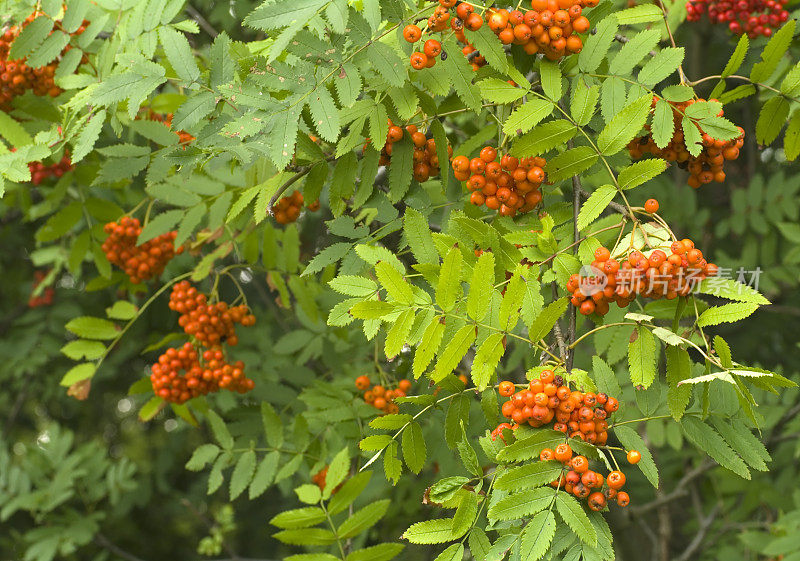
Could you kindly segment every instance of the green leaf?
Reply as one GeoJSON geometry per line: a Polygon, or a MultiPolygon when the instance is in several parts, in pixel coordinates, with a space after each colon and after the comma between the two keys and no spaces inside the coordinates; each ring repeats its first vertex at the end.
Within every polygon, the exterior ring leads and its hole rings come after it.
{"type": "Polygon", "coordinates": [[[498,364],[505,351],[504,340],[505,337],[504,333],[492,333],[483,342],[478,349],[473,360],[471,374],[473,382],[478,389],[482,391],[488,386],[494,374],[498,364]]]}
{"type": "Polygon", "coordinates": [[[382,301],[372,300],[357,303],[351,308],[350,312],[352,316],[358,319],[370,320],[371,319],[379,319],[393,313],[397,309],[395,304],[382,301]]]}
{"type": "Polygon", "coordinates": [[[453,87],[457,95],[465,105],[469,109],[478,114],[481,109],[481,98],[478,90],[472,83],[474,73],[470,64],[466,58],[462,54],[454,39],[450,38],[444,43],[444,50],[448,55],[442,64],[453,87]]]}
{"type": "Polygon", "coordinates": [[[722,297],[731,300],[766,305],[771,304],[768,300],[756,290],[749,286],[738,282],[732,279],[728,279],[712,277],[702,280],[697,286],[697,293],[706,294],[722,297]]]}
{"type": "Polygon", "coordinates": [[[648,328],[640,325],[636,329],[637,337],[635,341],[629,343],[628,358],[631,380],[634,386],[639,387],[648,388],[654,380],[656,375],[656,345],[654,336],[648,328]]]}
{"type": "Polygon", "coordinates": [[[248,494],[249,499],[252,500],[262,495],[272,482],[276,474],[280,455],[279,451],[273,451],[266,455],[259,464],[253,477],[249,487],[248,494]]]}
{"type": "Polygon", "coordinates": [[[439,258],[433,241],[428,223],[421,213],[412,208],[407,208],[403,217],[403,231],[406,241],[411,249],[414,256],[419,263],[429,263],[438,264],[439,258]]]}
{"type": "Polygon", "coordinates": [[[33,140],[27,131],[17,121],[4,111],[0,111],[0,135],[4,138],[14,147],[19,147],[26,144],[32,144],[33,140]]]}
{"type": "Polygon", "coordinates": [[[113,322],[104,319],[86,316],[82,316],[74,319],[68,322],[65,327],[69,331],[80,337],[87,339],[108,340],[116,338],[121,333],[113,322]]]}
{"type": "Polygon", "coordinates": [[[638,80],[643,86],[652,86],[663,80],[676,71],[682,62],[684,57],[684,47],[675,48],[671,46],[663,49],[648,61],[639,73],[638,80]]]}
{"type": "MultiPolygon", "coordinates": [[[[486,26],[482,26],[475,32],[465,28],[464,32],[468,40],[485,58],[490,67],[504,74],[508,72],[509,66],[503,46],[498,37],[486,26]]],[[[455,57],[461,53],[456,52],[455,57]]],[[[452,51],[448,51],[449,56],[452,51]]]]}
{"type": "Polygon", "coordinates": [[[559,490],[556,495],[556,509],[561,517],[582,541],[593,547],[597,546],[597,534],[594,527],[579,502],[572,496],[559,490]]]}
{"type": "Polygon", "coordinates": [[[526,157],[540,155],[559,146],[563,145],[577,133],[577,127],[572,123],[563,119],[544,122],[539,125],[530,132],[514,140],[511,149],[511,154],[517,157],[526,157]]]}
{"type": "Polygon", "coordinates": [[[539,99],[532,99],[516,108],[506,120],[503,126],[504,133],[510,136],[520,135],[528,131],[535,126],[553,111],[554,106],[551,101],[539,99]]]}
{"type": "Polygon", "coordinates": [[[391,503],[391,499],[385,499],[371,503],[357,511],[340,525],[337,530],[337,536],[341,539],[345,539],[353,537],[370,528],[382,519],[391,503]]]}
{"type": "Polygon", "coordinates": [[[389,435],[383,434],[379,434],[377,435],[371,435],[366,437],[359,442],[359,448],[364,451],[375,451],[382,450],[393,441],[389,435]]]}
{"type": "Polygon", "coordinates": [[[592,370],[599,390],[611,395],[621,395],[621,389],[615,373],[601,357],[597,356],[592,356],[592,370]]]}
{"type": "Polygon", "coordinates": [[[554,499],[554,489],[547,487],[528,490],[501,498],[489,508],[487,513],[490,523],[496,521],[522,519],[547,509],[554,499]]]}
{"type": "Polygon", "coordinates": [[[52,30],[54,25],[54,21],[44,15],[40,15],[23,27],[20,33],[12,43],[7,56],[7,60],[16,60],[24,58],[28,56],[41,46],[52,30]]]}
{"type": "Polygon", "coordinates": [[[476,327],[472,325],[465,325],[456,332],[440,354],[437,360],[434,371],[431,375],[431,378],[436,384],[442,380],[456,368],[467,352],[476,338],[476,327]]]}
{"type": "Polygon", "coordinates": [[[138,310],[136,306],[130,302],[122,300],[116,302],[110,307],[106,309],[106,314],[110,319],[125,320],[129,320],[136,317],[138,310]]]}
{"type": "Polygon", "coordinates": [[[98,341],[93,341],[81,339],[70,341],[61,348],[60,352],[73,360],[79,360],[83,359],[91,361],[99,358],[106,352],[106,346],[102,343],[98,341]]]}
{"type": "Polygon", "coordinates": [[[764,444],[745,426],[742,423],[732,420],[727,423],[716,417],[712,417],[711,421],[717,431],[731,448],[749,465],[754,469],[761,471],[769,471],[766,462],[772,460],[764,444]]]}
{"type": "Polygon", "coordinates": [[[357,297],[369,297],[376,293],[378,289],[377,283],[371,279],[365,277],[350,275],[340,275],[327,283],[334,290],[345,295],[357,297]]]}
{"type": "Polygon", "coordinates": [[[640,161],[622,169],[618,176],[618,181],[620,188],[624,190],[633,188],[643,184],[657,176],[667,169],[667,161],[660,159],[654,158],[640,161]]]}
{"type": "Polygon", "coordinates": [[[451,449],[456,447],[463,435],[462,426],[468,426],[471,401],[472,401],[468,395],[461,393],[452,398],[445,419],[445,439],[447,444],[451,449]]]}
{"type": "Polygon", "coordinates": [[[29,67],[36,69],[52,62],[60,55],[69,42],[70,36],[62,31],[57,30],[52,32],[38,48],[28,57],[26,62],[29,67]]]}
{"type": "Polygon", "coordinates": [[[368,48],[366,52],[369,58],[370,63],[378,72],[391,86],[402,87],[406,80],[407,76],[404,64],[393,48],[387,44],[379,41],[374,41],[368,48]]]}
{"type": "Polygon", "coordinates": [[[761,55],[761,60],[753,66],[750,75],[750,79],[754,82],[763,82],[770,78],[776,69],[780,61],[787,52],[792,41],[797,20],[789,19],[770,39],[761,55]]]}
{"type": "Polygon", "coordinates": [[[403,459],[408,467],[413,473],[418,474],[424,466],[426,458],[426,445],[420,425],[416,422],[412,422],[403,430],[402,437],[402,443],[403,459]]]}
{"type": "Polygon", "coordinates": [[[254,28],[267,30],[283,28],[299,20],[307,20],[328,2],[324,0],[297,0],[290,2],[279,2],[275,3],[265,2],[249,14],[244,20],[244,24],[254,28]]]}
{"type": "Polygon", "coordinates": [[[744,303],[731,303],[709,308],[700,314],[697,320],[697,326],[704,327],[718,325],[722,323],[732,323],[743,319],[749,316],[759,308],[758,304],[744,303]]]}
{"type": "Polygon", "coordinates": [[[426,370],[433,359],[441,344],[446,326],[436,317],[428,326],[415,353],[413,364],[413,371],[415,378],[419,378],[426,370]]]}
{"type": "Polygon", "coordinates": [[[83,363],[74,366],[65,374],[59,383],[59,385],[67,387],[71,386],[76,383],[89,378],[93,377],[96,371],[96,365],[93,363],[83,363]]]}
{"type": "Polygon", "coordinates": [[[562,96],[561,72],[558,64],[544,59],[540,60],[540,81],[544,92],[552,101],[558,101],[562,96]]]}
{"type": "Polygon", "coordinates": [[[616,114],[601,132],[597,140],[598,149],[605,155],[612,155],[620,151],[640,132],[646,121],[650,110],[652,97],[649,93],[637,99],[616,114]]]}
{"type": "Polygon", "coordinates": [[[92,116],[86,124],[82,127],[73,144],[71,159],[72,163],[76,164],[82,160],[93,148],[99,136],[106,118],[106,110],[100,110],[92,116]]]}
{"type": "Polygon", "coordinates": [[[477,84],[484,99],[494,103],[505,104],[513,102],[525,96],[528,90],[510,84],[506,81],[501,80],[497,78],[488,78],[481,81],[477,84]]]}
{"type": "Polygon", "coordinates": [[[522,275],[524,267],[518,266],[515,272],[506,286],[506,290],[499,308],[498,317],[498,326],[504,331],[512,331],[518,322],[519,318],[519,310],[522,304],[524,294],[526,287],[525,280],[522,275]]]}
{"type": "Polygon", "coordinates": [[[647,445],[639,434],[629,426],[618,426],[613,428],[615,434],[624,447],[628,450],[638,450],[642,456],[640,462],[636,464],[655,489],[659,487],[659,478],[657,468],[651,453],[647,445]]]}
{"type": "Polygon", "coordinates": [[[688,439],[700,449],[706,453],[719,464],[747,480],[751,478],[750,473],[742,459],[737,456],[725,442],[721,436],[708,425],[693,417],[688,416],[681,419],[681,424],[688,439]]]}
{"type": "Polygon", "coordinates": [[[411,285],[405,279],[393,266],[384,261],[380,261],[375,265],[376,276],[383,287],[393,299],[404,304],[412,304],[414,297],[411,285]]]}
{"type": "Polygon", "coordinates": [[[541,451],[546,448],[553,448],[564,441],[564,434],[557,431],[547,429],[543,429],[535,432],[533,436],[521,439],[502,449],[497,455],[497,461],[505,463],[528,460],[538,458],[541,451]]]}
{"type": "Polygon", "coordinates": [[[589,87],[580,79],[576,79],[572,89],[572,95],[570,109],[571,115],[578,125],[583,126],[587,125],[594,114],[599,98],[599,86],[595,85],[589,87]]]}
{"type": "Polygon", "coordinates": [[[188,41],[184,34],[169,26],[160,26],[158,30],[159,39],[169,62],[175,71],[178,77],[187,82],[193,82],[199,78],[200,72],[188,41]]]}
{"type": "Polygon", "coordinates": [[[529,338],[533,341],[538,341],[544,339],[551,330],[559,318],[566,311],[569,301],[566,297],[554,301],[543,309],[529,330],[529,338]]]}
{"type": "Polygon", "coordinates": [[[548,182],[557,183],[575,175],[577,175],[591,167],[598,160],[598,155],[594,148],[587,146],[581,146],[571,149],[569,149],[553,158],[548,161],[545,167],[547,174],[548,182]]]}
{"type": "Polygon", "coordinates": [[[404,549],[405,545],[394,543],[384,543],[381,544],[353,551],[346,557],[346,561],[388,561],[394,558],[404,549]]]}
{"type": "Polygon", "coordinates": [[[389,167],[389,198],[391,202],[396,203],[401,200],[406,193],[411,182],[413,171],[413,146],[406,135],[401,141],[393,144],[391,163],[389,167]]]}
{"type": "Polygon", "coordinates": [[[792,113],[787,129],[784,136],[784,149],[787,160],[794,161],[800,153],[800,109],[795,109],[792,113]]]}
{"type": "Polygon", "coordinates": [[[436,301],[443,311],[451,311],[455,305],[456,301],[461,295],[461,281],[462,255],[459,247],[452,247],[444,258],[439,275],[439,279],[436,289],[436,301]]]}
{"type": "Polygon", "coordinates": [[[476,493],[472,492],[465,492],[458,506],[453,519],[453,530],[452,539],[456,539],[462,537],[474,524],[478,508],[478,497],[476,493]]]}
{"type": "Polygon", "coordinates": [[[415,544],[432,544],[445,543],[451,539],[452,531],[452,519],[446,518],[439,518],[420,522],[413,524],[405,531],[401,537],[415,544]]]}
{"type": "Polygon", "coordinates": [[[739,69],[745,58],[749,47],[749,40],[747,34],[742,34],[732,55],[722,72],[720,77],[725,78],[735,73],[739,69]]]}
{"type": "Polygon", "coordinates": [[[208,410],[206,413],[214,437],[224,450],[228,450],[232,449],[234,444],[233,438],[222,418],[213,410],[208,410]]]}
{"type": "Polygon", "coordinates": [[[136,242],[140,245],[158,236],[166,233],[178,223],[185,216],[185,210],[174,209],[160,214],[151,219],[143,228],[136,242]]]}
{"type": "Polygon", "coordinates": [[[620,25],[628,25],[642,23],[656,22],[663,18],[663,13],[658,6],[651,4],[640,4],[623,10],[614,14],[620,25]]]}
{"type": "Polygon", "coordinates": [[[626,43],[622,47],[612,60],[609,66],[609,73],[624,76],[630,74],[633,69],[658,43],[661,37],[661,31],[657,29],[647,29],[640,32],[634,36],[626,43]]]}
{"type": "Polygon", "coordinates": [[[276,533],[271,536],[282,542],[290,545],[315,546],[328,545],[336,542],[336,536],[329,530],[318,528],[305,528],[301,529],[288,529],[276,533]]]}
{"type": "Polygon", "coordinates": [[[687,351],[681,348],[672,346],[666,347],[666,359],[667,363],[666,376],[668,385],[667,394],[667,402],[670,412],[674,419],[678,421],[682,418],[691,397],[691,387],[687,385],[677,385],[682,381],[691,378],[692,373],[691,369],[692,365],[690,357],[687,351]]]}
{"type": "Polygon", "coordinates": [[[372,471],[365,471],[357,474],[346,481],[331,499],[328,506],[328,510],[329,514],[333,515],[346,509],[349,505],[353,503],[366,487],[371,478],[372,471]]]}
{"type": "Polygon", "coordinates": [[[458,442],[456,447],[457,447],[461,461],[464,466],[473,476],[478,477],[482,476],[483,472],[478,459],[476,452],[470,444],[463,426],[462,424],[461,438],[458,442]]]}
{"type": "Polygon", "coordinates": [[[453,543],[435,558],[434,561],[462,561],[464,554],[464,545],[461,543],[453,543]]]}
{"type": "Polygon", "coordinates": [[[517,467],[513,467],[502,473],[497,479],[495,483],[495,488],[500,491],[514,491],[544,486],[556,479],[561,474],[563,465],[559,461],[552,460],[550,461],[539,461],[525,464],[517,467]]]}
{"type": "Polygon", "coordinates": [[[185,465],[185,469],[192,471],[200,471],[209,463],[216,459],[219,454],[220,450],[218,446],[208,443],[210,444],[204,444],[195,449],[191,457],[185,465]]]}
{"type": "MultiPolygon", "coordinates": [[[[335,142],[339,135],[341,127],[339,113],[332,96],[328,90],[324,85],[320,85],[312,92],[306,100],[306,104],[312,117],[314,127],[323,139],[329,142],[335,142]]],[[[384,109],[382,119],[382,124],[387,126],[386,119],[386,114],[384,109]]],[[[379,138],[385,138],[385,133],[379,138]]],[[[383,109],[382,105],[375,106],[383,109]]]]}
{"type": "Polygon", "coordinates": [[[249,485],[254,475],[256,463],[256,456],[254,450],[248,450],[241,455],[235,466],[230,479],[230,500],[233,500],[241,494],[249,485]]]}
{"type": "Polygon", "coordinates": [[[789,115],[790,106],[789,101],[779,95],[770,99],[762,106],[756,125],[756,138],[759,143],[765,145],[771,144],[777,137],[786,122],[789,115]]]}
{"type": "Polygon", "coordinates": [[[584,47],[578,57],[578,62],[580,69],[584,72],[589,73],[593,72],[598,68],[605,57],[613,41],[618,29],[617,19],[613,16],[609,16],[600,21],[596,27],[597,32],[593,35],[589,35],[585,41],[584,47]]]}
{"type": "Polygon", "coordinates": [[[599,217],[618,192],[614,185],[603,185],[594,191],[591,195],[581,207],[578,217],[577,226],[579,230],[583,230],[599,217]]]}
{"type": "Polygon", "coordinates": [[[348,449],[345,447],[336,454],[329,465],[325,480],[325,487],[322,494],[323,499],[328,499],[331,495],[336,487],[346,478],[350,468],[350,458],[348,449]]]}
{"type": "Polygon", "coordinates": [[[556,522],[554,513],[549,510],[536,514],[524,528],[521,538],[520,554],[521,558],[527,561],[537,561],[543,557],[548,550],[555,534],[556,528],[556,522]]]}

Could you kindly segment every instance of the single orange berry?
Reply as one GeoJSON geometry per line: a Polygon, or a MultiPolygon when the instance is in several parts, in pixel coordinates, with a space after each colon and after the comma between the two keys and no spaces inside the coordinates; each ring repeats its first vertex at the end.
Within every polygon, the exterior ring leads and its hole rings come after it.
{"type": "Polygon", "coordinates": [[[657,212],[659,208],[659,204],[657,200],[651,198],[646,201],[644,207],[646,212],[653,214],[657,212]]]}
{"type": "Polygon", "coordinates": [[[641,454],[639,451],[635,450],[631,450],[627,452],[627,461],[631,464],[637,464],[641,459],[641,454]]]}

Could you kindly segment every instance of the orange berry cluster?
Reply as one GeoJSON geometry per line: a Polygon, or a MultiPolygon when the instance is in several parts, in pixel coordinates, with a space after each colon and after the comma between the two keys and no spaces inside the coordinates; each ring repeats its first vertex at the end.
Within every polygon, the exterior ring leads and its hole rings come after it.
{"type": "Polygon", "coordinates": [[[51,286],[45,287],[37,297],[32,294],[45,278],[47,276],[47,272],[43,271],[36,271],[34,274],[33,290],[28,302],[28,308],[34,308],[52,305],[55,294],[55,289],[51,286]]]}
{"type": "Polygon", "coordinates": [[[224,301],[209,305],[207,295],[200,292],[186,280],[174,284],[169,302],[169,308],[181,314],[179,318],[179,325],[184,329],[185,333],[195,338],[200,345],[213,348],[222,343],[226,343],[231,346],[235,346],[239,343],[235,327],[236,323],[246,327],[254,325],[257,320],[246,305],[242,305],[230,307],[224,301]]]}
{"type": "Polygon", "coordinates": [[[627,492],[621,490],[626,482],[626,476],[622,471],[618,470],[611,471],[604,477],[601,473],[591,470],[588,458],[581,455],[574,456],[571,447],[566,443],[561,443],[553,449],[547,448],[543,449],[540,454],[540,461],[557,460],[565,466],[566,473],[562,473],[557,479],[551,482],[551,486],[562,489],[580,499],[586,499],[590,509],[594,511],[601,511],[614,499],[619,507],[626,507],[630,502],[630,498],[627,492]]]}
{"type": "Polygon", "coordinates": [[[369,377],[364,374],[356,378],[355,383],[357,389],[364,392],[363,397],[364,401],[377,409],[387,413],[398,413],[398,406],[394,402],[395,398],[406,396],[411,387],[411,383],[408,379],[403,379],[399,381],[396,389],[387,389],[380,384],[372,385],[369,377]]]}
{"type": "Polygon", "coordinates": [[[541,372],[538,379],[532,380],[527,388],[516,391],[513,383],[506,381],[500,383],[499,390],[500,396],[511,397],[501,408],[502,415],[518,425],[526,423],[533,427],[540,427],[553,422],[553,429],[564,433],[573,438],[577,438],[592,444],[603,445],[607,442],[608,418],[619,408],[619,401],[603,393],[582,392],[570,389],[560,376],[556,376],[554,371],[548,369],[541,372]]]}
{"type": "Polygon", "coordinates": [[[51,164],[45,164],[39,161],[29,163],[29,167],[31,175],[31,182],[37,186],[48,179],[55,177],[59,178],[69,171],[73,170],[74,166],[71,162],[69,155],[65,153],[58,162],[51,164]]]}
{"type": "Polygon", "coordinates": [[[518,213],[525,213],[535,208],[542,200],[540,188],[547,178],[543,168],[547,162],[542,157],[530,157],[521,159],[505,154],[497,162],[498,151],[490,146],[485,146],[480,152],[479,157],[470,159],[462,155],[453,159],[452,164],[455,177],[461,181],[467,181],[467,188],[471,191],[470,202],[477,206],[485,205],[488,209],[499,210],[502,216],[514,216],[518,213]]]}
{"type": "Polygon", "coordinates": [[[243,361],[238,361],[233,364],[228,364],[221,349],[217,347],[203,351],[201,364],[199,353],[191,343],[187,342],[180,348],[170,348],[158,358],[158,362],[152,365],[150,380],[155,394],[166,401],[180,404],[198,396],[216,392],[222,389],[244,393],[254,388],[254,381],[245,377],[243,361]]]}
{"type": "MultiPolygon", "coordinates": [[[[703,99],[699,99],[678,103],[671,103],[673,113],[674,127],[675,131],[671,140],[663,149],[656,146],[651,134],[633,139],[628,145],[628,151],[633,159],[638,159],[648,153],[660,158],[670,161],[675,161],[680,168],[688,170],[690,174],[687,181],[688,185],[695,189],[712,182],[724,182],[726,175],[723,168],[725,161],[736,160],[744,141],[744,128],[738,127],[739,135],[735,138],[726,141],[714,139],[697,125],[702,135],[702,152],[697,156],[691,155],[686,146],[682,124],[684,113],[687,107],[703,99]]],[[[654,108],[658,98],[654,96],[653,103],[654,108]]],[[[718,116],[722,116],[724,111],[720,110],[718,116]]],[[[651,129],[647,124],[646,129],[651,129]]]]}
{"type": "MultiPolygon", "coordinates": [[[[474,71],[486,64],[485,58],[478,53],[473,45],[469,42],[464,33],[465,28],[476,32],[483,24],[483,18],[474,12],[473,5],[455,0],[439,0],[439,4],[428,20],[426,29],[430,32],[441,32],[452,29],[457,40],[466,46],[461,51],[468,58],[474,71]],[[451,17],[450,9],[455,7],[455,17],[451,17]]],[[[414,52],[410,58],[411,66],[418,70],[433,67],[438,56],[444,61],[449,54],[442,51],[441,41],[430,39],[424,43],[422,50],[414,52]]],[[[416,25],[412,24],[405,27],[403,31],[404,39],[410,43],[415,43],[422,38],[422,30],[416,25]]]]}
{"type": "MultiPolygon", "coordinates": [[[[37,11],[27,17],[21,26],[13,26],[5,30],[0,38],[0,107],[7,107],[12,99],[23,94],[28,90],[32,90],[35,95],[40,96],[48,95],[52,97],[58,96],[62,91],[54,82],[54,75],[58,65],[58,60],[36,68],[32,68],[26,64],[26,59],[9,60],[8,57],[11,45],[25,27],[42,13],[37,11]]],[[[84,32],[89,23],[85,19],[75,32],[70,34],[76,36],[84,32]]],[[[68,45],[62,50],[61,56],[72,47],[68,45]]],[[[60,29],[60,22],[56,21],[55,28],[60,29]]]]}
{"type": "Polygon", "coordinates": [[[184,247],[174,248],[174,243],[177,233],[174,231],[160,235],[138,246],[138,238],[142,230],[139,220],[125,215],[119,222],[106,223],[103,230],[109,235],[102,245],[102,249],[110,262],[123,270],[128,276],[132,283],[137,284],[159,276],[163,271],[167,263],[177,254],[182,253],[184,247]]]}
{"type": "Polygon", "coordinates": [[[503,44],[519,44],[527,54],[543,53],[548,60],[558,60],[566,55],[579,53],[583,47],[583,40],[576,34],[589,32],[591,22],[582,14],[583,8],[595,7],[600,0],[531,0],[532,9],[525,11],[490,8],[485,15],[488,26],[500,39],[503,44]]]}
{"type": "MultiPolygon", "coordinates": [[[[304,201],[304,195],[299,191],[295,191],[290,195],[284,196],[273,205],[271,211],[274,216],[276,221],[280,224],[288,224],[294,222],[299,218],[304,201]]],[[[319,201],[317,200],[308,206],[308,210],[315,211],[319,209],[319,201]]]]}
{"type": "MultiPolygon", "coordinates": [[[[393,144],[403,139],[404,135],[408,134],[414,146],[413,161],[413,176],[415,180],[421,183],[432,177],[436,177],[440,175],[439,161],[436,144],[434,138],[429,138],[414,125],[407,125],[404,129],[388,120],[389,127],[386,142],[381,152],[379,163],[386,166],[390,164],[393,147],[393,144]]],[[[452,154],[452,147],[448,146],[448,154],[452,154]]]]}
{"type": "Polygon", "coordinates": [[[715,264],[707,262],[700,250],[695,248],[691,239],[685,239],[671,243],[669,256],[658,248],[647,256],[635,249],[621,262],[611,258],[609,250],[601,246],[594,252],[595,259],[591,264],[591,275],[572,274],[565,288],[572,293],[571,301],[584,316],[594,312],[602,316],[609,312],[609,302],[615,302],[621,307],[626,307],[639,295],[649,298],[658,299],[662,298],[671,299],[689,294],[703,278],[717,276],[718,268],[715,264]]]}

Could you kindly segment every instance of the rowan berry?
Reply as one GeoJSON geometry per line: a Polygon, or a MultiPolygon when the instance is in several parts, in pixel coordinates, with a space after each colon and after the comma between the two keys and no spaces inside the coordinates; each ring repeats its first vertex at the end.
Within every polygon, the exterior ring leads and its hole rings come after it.
{"type": "Polygon", "coordinates": [[[576,456],[571,459],[570,464],[574,471],[580,474],[584,473],[589,469],[588,459],[584,456],[576,456]]]}
{"type": "Polygon", "coordinates": [[[421,38],[422,34],[421,29],[417,25],[411,24],[405,27],[403,31],[403,36],[406,41],[410,43],[415,43],[421,38]]]}
{"type": "Polygon", "coordinates": [[[630,499],[628,493],[623,491],[617,493],[616,498],[617,504],[621,507],[627,507],[630,503],[630,499]]]}
{"type": "Polygon", "coordinates": [[[548,448],[544,448],[540,453],[540,457],[539,455],[541,461],[547,461],[552,460],[555,458],[553,449],[548,448]]]}
{"type": "Polygon", "coordinates": [[[562,463],[566,463],[570,461],[572,457],[572,450],[570,446],[565,443],[557,445],[554,451],[554,458],[562,463]]]}
{"type": "Polygon", "coordinates": [[[362,375],[356,378],[355,384],[357,389],[362,390],[367,390],[370,386],[370,382],[369,377],[365,375],[362,375]]]}
{"type": "Polygon", "coordinates": [[[499,384],[499,392],[501,396],[508,397],[514,395],[515,387],[513,383],[509,381],[504,381],[499,384]]]}
{"type": "Polygon", "coordinates": [[[641,459],[641,454],[639,451],[635,450],[631,450],[627,452],[627,461],[631,464],[637,464],[641,459]]]}
{"type": "Polygon", "coordinates": [[[591,493],[588,497],[587,502],[590,509],[594,511],[601,511],[606,505],[606,498],[602,492],[596,492],[591,493]]]}
{"type": "Polygon", "coordinates": [[[659,204],[657,200],[651,198],[646,201],[644,207],[646,212],[652,214],[656,213],[659,208],[659,204]]]}
{"type": "Polygon", "coordinates": [[[626,478],[623,472],[619,471],[613,471],[608,474],[606,480],[609,487],[617,490],[623,487],[626,481],[626,478]]]}

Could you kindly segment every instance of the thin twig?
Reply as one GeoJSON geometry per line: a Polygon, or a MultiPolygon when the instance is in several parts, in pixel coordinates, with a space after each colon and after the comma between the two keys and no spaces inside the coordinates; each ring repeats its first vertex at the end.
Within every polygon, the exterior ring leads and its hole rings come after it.
{"type": "Polygon", "coordinates": [[[187,4],[185,10],[189,15],[207,34],[213,38],[217,37],[218,33],[203,16],[202,14],[189,4],[187,4]]]}
{"type": "Polygon", "coordinates": [[[121,548],[112,542],[104,535],[98,532],[94,537],[94,541],[97,545],[119,557],[127,561],[145,561],[145,560],[121,548]]]}

